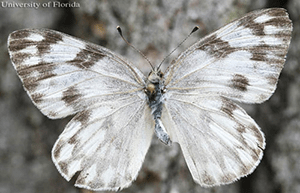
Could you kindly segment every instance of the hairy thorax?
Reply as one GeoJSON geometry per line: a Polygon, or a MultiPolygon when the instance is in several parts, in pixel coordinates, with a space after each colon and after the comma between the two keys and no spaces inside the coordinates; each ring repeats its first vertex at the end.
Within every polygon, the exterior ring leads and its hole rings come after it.
{"type": "Polygon", "coordinates": [[[159,70],[155,69],[150,72],[147,80],[147,84],[145,90],[146,95],[147,93],[148,100],[148,104],[151,109],[151,114],[152,114],[155,121],[155,132],[157,136],[163,143],[167,145],[171,145],[171,141],[169,136],[161,120],[162,110],[165,90],[163,82],[163,73],[159,70]]]}

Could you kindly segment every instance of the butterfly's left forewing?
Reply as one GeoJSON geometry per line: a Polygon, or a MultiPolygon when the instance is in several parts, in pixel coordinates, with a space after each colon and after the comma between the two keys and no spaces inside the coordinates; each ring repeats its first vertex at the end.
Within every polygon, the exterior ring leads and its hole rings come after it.
{"type": "Polygon", "coordinates": [[[165,101],[161,119],[172,140],[179,143],[181,147],[188,166],[195,181],[204,186],[211,186],[230,183],[251,173],[260,161],[265,147],[265,139],[259,127],[245,111],[231,100],[249,103],[260,103],[268,99],[275,90],[278,78],[284,64],[286,55],[291,38],[292,24],[285,10],[277,8],[252,12],[241,18],[228,24],[202,39],[180,55],[169,67],[165,73],[165,101]]]}
{"type": "Polygon", "coordinates": [[[154,125],[149,108],[146,103],[146,96],[144,92],[145,78],[141,72],[118,55],[104,48],[53,30],[43,29],[27,29],[14,32],[9,36],[8,45],[10,57],[27,93],[41,112],[50,118],[60,118],[75,114],[53,147],[52,154],[53,161],[63,177],[69,180],[79,171],[76,186],[94,190],[117,190],[129,186],[137,176],[151,141],[154,125]]]}

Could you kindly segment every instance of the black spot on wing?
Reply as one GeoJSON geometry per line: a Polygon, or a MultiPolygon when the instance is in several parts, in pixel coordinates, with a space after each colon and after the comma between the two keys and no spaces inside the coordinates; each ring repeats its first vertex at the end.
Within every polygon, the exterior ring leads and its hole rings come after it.
{"type": "Polygon", "coordinates": [[[265,51],[266,50],[261,50],[264,52],[259,52],[259,50],[255,51],[257,52],[252,52],[252,58],[251,56],[250,60],[259,61],[266,61],[268,60],[267,55],[265,51]]]}
{"type": "Polygon", "coordinates": [[[85,68],[89,68],[96,64],[96,62],[97,62],[102,59],[105,55],[106,54],[102,53],[99,49],[97,49],[92,46],[86,45],[86,48],[81,50],[76,56],[73,60],[67,62],[69,63],[83,69],[85,68]]]}
{"type": "Polygon", "coordinates": [[[86,126],[90,118],[91,114],[92,113],[88,110],[84,111],[83,111],[77,114],[76,115],[73,119],[75,121],[76,121],[80,122],[82,126],[86,126]]]}
{"type": "Polygon", "coordinates": [[[57,112],[51,111],[48,113],[48,117],[51,118],[55,118],[57,116],[57,112]]]}
{"type": "Polygon", "coordinates": [[[285,9],[281,8],[275,8],[273,9],[269,9],[265,12],[270,16],[279,17],[287,17],[288,15],[285,9]]]}
{"type": "Polygon", "coordinates": [[[240,133],[242,134],[246,132],[246,130],[245,126],[242,125],[238,125],[238,127],[236,127],[236,130],[240,133]]]}
{"type": "Polygon", "coordinates": [[[215,184],[216,183],[216,179],[211,175],[207,172],[204,172],[201,177],[202,177],[202,181],[207,185],[211,186],[215,184]]]}
{"type": "Polygon", "coordinates": [[[43,41],[37,42],[37,47],[39,55],[42,55],[49,52],[52,44],[57,44],[60,40],[61,42],[63,38],[61,34],[53,31],[45,31],[43,35],[44,37],[43,41]]]}
{"type": "Polygon", "coordinates": [[[62,172],[63,173],[67,175],[68,173],[68,163],[62,161],[61,160],[58,164],[59,167],[62,172]]]}
{"type": "MultiPolygon", "coordinates": [[[[90,173],[87,173],[81,172],[76,181],[76,184],[85,185],[87,185],[89,188],[94,189],[99,189],[99,187],[104,187],[107,185],[102,181],[100,181],[102,180],[98,178],[97,180],[89,181],[86,180],[89,174],[90,173]]],[[[86,170],[89,168],[85,168],[86,170]]]]}
{"type": "Polygon", "coordinates": [[[50,63],[43,62],[39,62],[38,64],[30,66],[24,66],[21,70],[21,68],[16,69],[18,74],[20,78],[21,77],[24,87],[30,92],[34,92],[36,89],[36,88],[40,83],[40,81],[50,78],[56,75],[53,71],[55,69],[55,65],[54,65],[50,63]]]}
{"type": "Polygon", "coordinates": [[[37,45],[35,41],[24,39],[18,39],[14,40],[10,40],[9,44],[8,49],[10,52],[17,52],[26,48],[30,46],[35,46],[37,45]]]}
{"type": "Polygon", "coordinates": [[[265,35],[264,28],[265,23],[259,23],[255,22],[255,19],[262,15],[266,14],[265,12],[259,13],[261,14],[256,14],[252,12],[252,13],[249,14],[240,19],[239,18],[238,26],[241,27],[249,28],[253,34],[254,35],[261,36],[265,35]]]}
{"type": "Polygon", "coordinates": [[[73,135],[67,142],[70,144],[75,144],[77,142],[77,138],[76,135],[73,135]]]}
{"type": "Polygon", "coordinates": [[[22,30],[20,31],[16,31],[10,34],[10,38],[11,40],[16,39],[20,39],[28,37],[30,34],[31,33],[27,30],[22,30]]]}
{"type": "Polygon", "coordinates": [[[260,129],[254,125],[253,125],[248,129],[250,129],[249,133],[251,132],[254,137],[255,135],[257,142],[258,140],[258,144],[261,149],[264,149],[264,144],[265,140],[263,135],[261,131],[260,133],[260,129]]]}
{"type": "Polygon", "coordinates": [[[38,53],[36,53],[40,56],[44,54],[49,52],[52,44],[56,44],[57,42],[62,41],[62,35],[59,33],[52,31],[48,31],[46,30],[41,32],[37,32],[26,30],[21,30],[23,31],[18,31],[11,34],[8,48],[10,52],[17,52],[21,50],[25,49],[30,46],[36,46],[38,53]],[[37,33],[45,38],[40,41],[35,41],[31,39],[25,39],[31,34],[35,34],[33,33],[37,33]]]}
{"type": "Polygon", "coordinates": [[[71,87],[70,87],[66,90],[63,92],[63,95],[62,100],[65,102],[66,106],[70,106],[75,107],[78,105],[76,104],[78,100],[79,99],[83,96],[82,95],[78,89],[74,86],[73,86],[71,87]]]}
{"type": "MultiPolygon", "coordinates": [[[[285,27],[290,28],[292,27],[292,24],[285,10],[284,9],[280,9],[276,8],[278,9],[269,9],[265,11],[258,14],[252,13],[246,16],[239,20],[238,26],[242,26],[251,29],[252,33],[255,35],[259,36],[266,35],[264,31],[265,26],[285,27]],[[255,19],[263,15],[269,15],[267,16],[274,17],[267,20],[264,22],[256,22],[255,19]]],[[[276,33],[276,37],[281,36],[285,34],[286,36],[290,36],[290,34],[289,30],[281,30],[277,35],[276,33]]]]}
{"type": "Polygon", "coordinates": [[[42,99],[44,96],[45,95],[40,93],[36,93],[31,95],[31,99],[37,104],[41,103],[43,99],[42,99]]]}
{"type": "Polygon", "coordinates": [[[53,155],[55,159],[59,159],[58,158],[60,155],[63,144],[64,143],[60,140],[59,140],[55,147],[54,152],[53,150],[53,155]]]}
{"type": "Polygon", "coordinates": [[[230,46],[228,42],[216,37],[216,35],[215,34],[206,38],[205,40],[200,43],[202,45],[199,45],[198,49],[205,51],[206,53],[215,57],[216,57],[216,59],[220,58],[224,58],[228,55],[236,51],[236,49],[230,46]]]}
{"type": "Polygon", "coordinates": [[[227,182],[228,183],[233,181],[238,177],[234,174],[230,173],[224,173],[223,177],[222,175],[221,177],[221,181],[225,183],[227,182]]]}
{"type": "Polygon", "coordinates": [[[251,29],[251,30],[253,34],[254,35],[261,36],[265,35],[264,29],[264,25],[266,24],[261,23],[257,23],[253,20],[259,15],[248,15],[248,16],[241,19],[240,20],[238,24],[238,26],[243,26],[243,27],[251,29]]]}
{"type": "Polygon", "coordinates": [[[27,66],[23,66],[23,68],[17,69],[18,75],[23,78],[30,77],[28,76],[33,76],[38,81],[45,79],[50,78],[56,75],[54,72],[55,66],[55,64],[51,63],[44,62],[40,62],[35,65],[27,66]]]}
{"type": "Polygon", "coordinates": [[[244,91],[243,92],[247,91],[247,87],[251,84],[249,84],[249,80],[244,76],[240,74],[237,74],[233,75],[231,82],[230,80],[230,84],[229,86],[240,91],[244,91]]]}
{"type": "Polygon", "coordinates": [[[252,56],[250,59],[250,60],[266,62],[268,64],[278,64],[278,66],[282,68],[285,60],[285,55],[286,53],[285,48],[286,50],[285,46],[279,45],[271,46],[266,44],[262,44],[254,47],[250,47],[242,50],[244,50],[249,52],[253,55],[252,56]]]}
{"type": "Polygon", "coordinates": [[[11,54],[11,59],[17,71],[20,69],[24,67],[25,66],[22,66],[23,61],[33,56],[31,55],[33,54],[28,53],[16,52],[15,54],[15,52],[11,54]]]}
{"type": "Polygon", "coordinates": [[[276,85],[278,80],[278,75],[270,75],[266,77],[267,80],[270,85],[276,85]]]}
{"type": "Polygon", "coordinates": [[[233,112],[236,108],[237,110],[237,108],[236,104],[235,104],[229,100],[224,98],[223,97],[222,102],[221,111],[225,113],[231,117],[233,117],[233,112]]]}
{"type": "MultiPolygon", "coordinates": [[[[29,78],[23,79],[23,84],[24,88],[30,92],[34,92],[38,86],[39,85],[36,81],[36,79],[32,77],[27,77],[29,78]]],[[[39,96],[38,98],[40,98],[39,96]]],[[[39,101],[38,99],[37,101],[39,101]]]]}

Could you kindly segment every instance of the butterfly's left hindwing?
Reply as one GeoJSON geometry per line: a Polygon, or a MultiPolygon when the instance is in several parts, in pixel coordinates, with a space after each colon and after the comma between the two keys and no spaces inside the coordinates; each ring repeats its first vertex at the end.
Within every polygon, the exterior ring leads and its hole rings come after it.
{"type": "Polygon", "coordinates": [[[79,175],[76,182],[76,186],[94,190],[117,190],[129,186],[137,176],[151,141],[154,125],[149,108],[146,103],[146,96],[144,92],[145,78],[141,72],[119,56],[104,48],[52,30],[42,29],[27,29],[14,32],[8,37],[8,46],[10,57],[27,93],[41,112],[50,118],[60,118],[76,114],[59,137],[52,151],[53,161],[63,177],[69,180],[79,171],[79,175]]]}
{"type": "Polygon", "coordinates": [[[80,112],[70,121],[61,135],[55,144],[52,151],[52,158],[58,169],[65,179],[69,180],[79,171],[81,171],[76,181],[75,186],[99,191],[108,190],[116,191],[128,187],[137,176],[149,147],[150,146],[154,127],[154,122],[150,114],[150,110],[146,104],[145,100],[141,100],[136,96],[132,96],[124,101],[115,101],[108,104],[95,106],[95,108],[80,112]]]}

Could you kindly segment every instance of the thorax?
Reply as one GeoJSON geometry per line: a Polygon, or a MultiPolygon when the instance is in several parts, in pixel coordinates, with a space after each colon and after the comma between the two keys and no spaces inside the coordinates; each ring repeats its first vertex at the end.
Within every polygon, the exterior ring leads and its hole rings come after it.
{"type": "Polygon", "coordinates": [[[148,104],[152,111],[152,113],[154,116],[154,117],[158,116],[160,117],[161,116],[161,112],[163,100],[164,88],[163,80],[163,76],[162,72],[157,70],[154,70],[149,73],[146,84],[145,92],[148,98],[148,104]]]}

